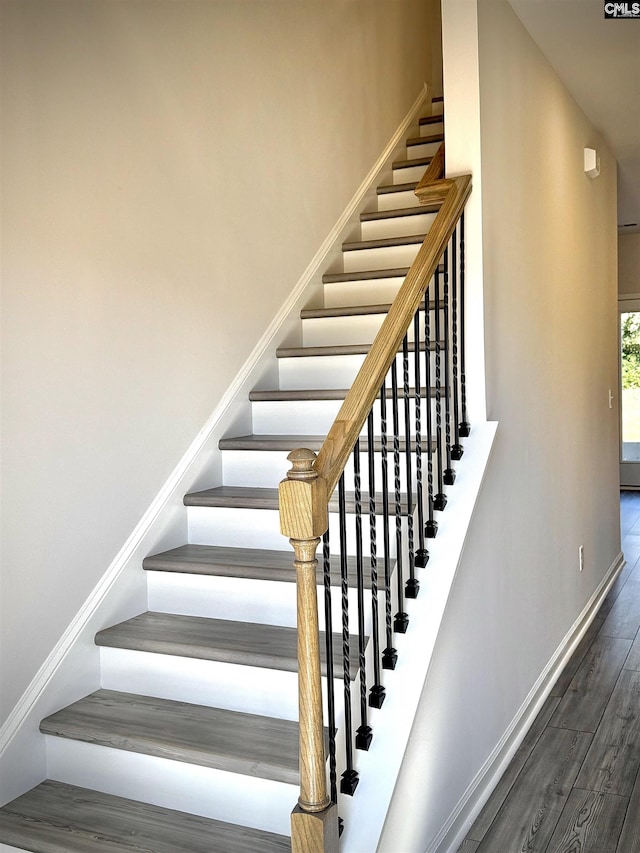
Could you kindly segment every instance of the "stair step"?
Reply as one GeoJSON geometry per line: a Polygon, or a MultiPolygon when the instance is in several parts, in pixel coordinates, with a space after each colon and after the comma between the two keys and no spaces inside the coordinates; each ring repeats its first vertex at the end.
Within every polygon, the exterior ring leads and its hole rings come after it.
{"type": "MultiPolygon", "coordinates": [[[[367,354],[370,350],[372,345],[371,343],[365,343],[361,344],[350,344],[319,346],[283,347],[279,348],[276,353],[278,358],[298,358],[322,356],[357,355],[367,354]]],[[[253,395],[258,395],[265,392],[256,391],[250,392],[250,400],[256,401],[263,398],[253,395]]],[[[412,341],[409,344],[409,352],[414,352],[414,345],[412,341]]],[[[435,348],[435,343],[431,341],[429,349],[433,351],[435,348]]],[[[420,351],[425,352],[424,341],[420,345],[420,351]]],[[[336,399],[335,396],[330,399],[336,399]]]]}
{"type": "MultiPolygon", "coordinates": [[[[432,156],[425,156],[411,159],[402,159],[392,162],[392,169],[397,170],[407,169],[413,167],[422,167],[426,168],[431,162],[433,158],[432,156]]],[[[424,138],[421,142],[425,142],[424,138]]]]}
{"type": "Polygon", "coordinates": [[[380,211],[372,211],[360,214],[360,223],[375,221],[382,219],[399,218],[417,216],[426,213],[437,213],[441,205],[436,203],[422,205],[415,207],[402,208],[380,211]]]}
{"type": "Polygon", "coordinates": [[[210,853],[217,850],[227,853],[285,853],[291,850],[291,840],[285,836],[202,817],[59,782],[48,780],[0,809],[0,841],[27,850],[49,853],[110,853],[117,850],[128,850],[143,853],[210,853]]]}
{"type": "MultiPolygon", "coordinates": [[[[277,435],[246,435],[248,436],[233,437],[222,439],[219,444],[220,449],[227,450],[260,451],[278,451],[289,452],[293,449],[303,447],[316,451],[320,450],[325,439],[323,436],[298,435],[283,436],[277,435]]],[[[369,444],[367,438],[360,438],[360,449],[362,453],[367,452],[369,444]]],[[[374,439],[374,452],[380,452],[382,445],[380,439],[374,439]]],[[[406,446],[405,438],[401,438],[399,444],[401,450],[403,453],[406,446]]],[[[427,448],[426,442],[422,441],[423,449],[427,448]]],[[[411,445],[415,450],[415,441],[411,441],[411,445]]]]}
{"type": "Polygon", "coordinates": [[[442,122],[442,114],[436,114],[433,115],[419,118],[419,126],[423,126],[435,124],[442,122]]]}
{"type": "Polygon", "coordinates": [[[393,278],[404,278],[409,271],[409,267],[403,267],[401,268],[372,270],[366,271],[358,271],[335,273],[324,274],[322,278],[323,284],[340,283],[344,282],[359,281],[393,278]]]}
{"type": "Polygon", "coordinates": [[[109,690],[99,690],[42,720],[40,727],[41,733],[78,741],[265,779],[293,784],[299,782],[298,759],[298,724],[291,721],[109,690]]]}
{"type": "MultiPolygon", "coordinates": [[[[297,632],[295,628],[194,616],[187,616],[165,613],[146,612],[97,633],[95,639],[97,646],[117,648],[234,664],[290,672],[297,672],[297,632]]],[[[342,677],[341,660],[342,636],[334,633],[333,643],[337,676],[342,677]]],[[[351,648],[351,672],[354,679],[358,664],[356,637],[351,648]]],[[[323,672],[325,668],[324,634],[321,634],[321,653],[323,672]]]]}
{"type": "MultiPolygon", "coordinates": [[[[414,137],[407,139],[406,144],[408,148],[425,144],[434,143],[440,143],[444,141],[444,133],[436,133],[436,134],[414,137]]],[[[438,122],[442,120],[441,115],[436,117],[429,117],[432,118],[437,118],[438,122]]]]}
{"type": "Polygon", "coordinates": [[[375,249],[391,248],[419,244],[423,243],[427,234],[419,234],[417,235],[412,235],[384,238],[369,240],[349,241],[342,244],[342,252],[361,251],[375,249]]]}
{"type": "MultiPolygon", "coordinates": [[[[381,314],[387,314],[391,307],[391,303],[382,303],[384,304],[347,306],[341,307],[303,309],[300,314],[302,320],[327,318],[348,317],[381,314]]],[[[429,304],[430,309],[435,308],[435,302],[431,301],[429,304]]],[[[418,308],[424,310],[424,300],[418,308]]]]}
{"type": "MultiPolygon", "coordinates": [[[[228,507],[250,509],[278,510],[279,506],[278,489],[221,486],[187,494],[184,498],[184,505],[192,507],[228,507]]],[[[355,513],[355,493],[348,492],[346,496],[345,505],[347,513],[355,513]]],[[[338,497],[334,494],[329,503],[329,511],[338,512],[338,497]]],[[[369,496],[366,492],[362,492],[361,499],[362,508],[368,506],[369,496]]],[[[401,514],[406,514],[407,510],[406,495],[401,497],[401,514]]],[[[389,501],[389,513],[394,515],[394,502],[391,494],[389,501]]],[[[376,504],[378,508],[382,508],[382,495],[376,493],[376,504]]]]}
{"type": "MultiPolygon", "coordinates": [[[[186,544],[177,548],[145,558],[143,562],[143,568],[148,571],[168,572],[216,576],[295,583],[296,573],[293,564],[293,551],[271,551],[267,550],[186,544]]],[[[355,585],[356,571],[356,562],[354,557],[348,556],[347,568],[350,586],[355,585]]],[[[331,558],[331,570],[332,580],[340,578],[340,557],[334,554],[331,558]]],[[[309,436],[294,437],[295,443],[289,445],[289,450],[295,446],[310,446],[309,436]]],[[[268,444],[270,436],[250,436],[246,438],[257,439],[259,444],[268,444]]],[[[322,566],[319,561],[318,574],[319,583],[322,578],[322,566]]],[[[318,439],[317,448],[321,445],[323,439],[318,439]]],[[[370,583],[365,576],[365,587],[370,583]]],[[[274,444],[278,444],[278,439],[276,435],[274,444]]]]}
{"type": "MultiPolygon", "coordinates": [[[[418,181],[413,181],[400,184],[390,184],[381,185],[376,188],[376,192],[378,196],[394,193],[414,192],[418,184],[418,181]]],[[[417,203],[419,203],[416,198],[417,203]]]]}
{"type": "MultiPolygon", "coordinates": [[[[316,400],[325,401],[337,401],[345,399],[350,389],[294,389],[292,390],[257,390],[250,392],[250,401],[255,402],[310,401],[316,400]]],[[[391,389],[387,389],[386,399],[392,399],[391,389]]],[[[414,397],[414,389],[410,387],[409,392],[410,399],[414,397]]],[[[399,398],[404,398],[403,389],[399,388],[399,398]]],[[[436,388],[431,387],[431,397],[435,396],[436,388]]],[[[426,388],[422,388],[421,397],[426,397],[426,388]]]]}

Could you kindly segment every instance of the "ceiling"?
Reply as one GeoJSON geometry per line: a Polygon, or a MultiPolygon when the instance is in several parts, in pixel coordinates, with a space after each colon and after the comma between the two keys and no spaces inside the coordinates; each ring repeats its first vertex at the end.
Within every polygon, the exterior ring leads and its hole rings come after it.
{"type": "Polygon", "coordinates": [[[604,0],[509,0],[513,9],[591,122],[604,136],[617,159],[618,167],[618,226],[621,233],[640,233],[640,19],[604,19],[604,0]]]}

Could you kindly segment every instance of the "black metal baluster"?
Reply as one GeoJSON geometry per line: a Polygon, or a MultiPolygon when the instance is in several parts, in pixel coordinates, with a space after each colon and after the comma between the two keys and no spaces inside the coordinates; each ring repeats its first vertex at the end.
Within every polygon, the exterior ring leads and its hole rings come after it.
{"type": "Polygon", "coordinates": [[[425,333],[425,373],[426,395],[427,457],[428,492],[428,517],[424,532],[427,538],[435,538],[437,531],[438,525],[434,517],[434,487],[433,464],[433,444],[431,382],[431,347],[430,314],[432,307],[430,299],[430,289],[428,288],[425,295],[425,319],[424,323],[425,333]]]}
{"type": "Polygon", "coordinates": [[[459,382],[458,359],[458,292],[459,282],[457,270],[457,264],[459,248],[456,225],[452,237],[452,357],[452,378],[454,442],[450,449],[452,459],[458,461],[463,457],[464,449],[460,442],[459,427],[459,382]]]}
{"type": "Polygon", "coordinates": [[[363,556],[362,537],[362,503],[360,457],[360,440],[356,439],[353,453],[356,549],[358,640],[360,696],[360,711],[361,723],[356,732],[355,744],[357,749],[368,750],[372,739],[372,728],[368,725],[367,688],[365,651],[366,642],[365,637],[363,556]]]}
{"type": "Polygon", "coordinates": [[[350,671],[350,647],[348,601],[348,576],[345,485],[343,472],[338,483],[341,583],[343,673],[344,699],[345,734],[345,746],[346,768],[341,777],[340,791],[344,794],[353,795],[359,781],[358,774],[353,765],[351,698],[350,671]]]}
{"type": "Polygon", "coordinates": [[[444,254],[443,306],[444,346],[445,421],[445,434],[446,468],[443,474],[443,480],[446,485],[453,485],[455,481],[455,471],[452,466],[451,449],[451,388],[450,365],[450,334],[449,325],[450,321],[449,300],[450,296],[449,277],[450,252],[448,247],[444,254]]]}
{"type": "Polygon", "coordinates": [[[466,437],[470,436],[471,427],[467,416],[466,397],[466,380],[465,363],[466,357],[465,334],[465,303],[466,299],[465,292],[465,214],[462,210],[460,221],[460,326],[461,348],[460,368],[461,390],[462,420],[459,425],[459,436],[466,437]]]}
{"type": "MultiPolygon", "coordinates": [[[[429,557],[428,552],[425,547],[424,526],[424,503],[422,472],[422,435],[421,408],[422,394],[420,360],[421,356],[420,333],[420,308],[418,308],[413,320],[414,332],[414,378],[415,388],[414,392],[415,408],[416,473],[416,492],[419,547],[415,553],[414,562],[417,567],[424,568],[427,564],[429,557]]],[[[425,343],[425,358],[429,359],[429,353],[425,343]]]]}
{"type": "Polygon", "coordinates": [[[398,392],[397,363],[395,358],[391,365],[392,393],[393,438],[395,518],[396,538],[396,571],[398,611],[394,618],[394,630],[398,633],[406,633],[409,621],[408,614],[403,610],[404,601],[403,574],[402,519],[400,472],[399,416],[398,402],[399,396],[398,392]]]}
{"type": "Polygon", "coordinates": [[[385,583],[385,618],[386,646],[382,658],[383,669],[394,670],[397,662],[397,652],[392,643],[392,612],[391,589],[391,565],[389,531],[389,495],[388,472],[388,436],[386,406],[386,386],[384,382],[380,392],[381,447],[382,486],[383,520],[384,571],[385,583]]]}
{"type": "Polygon", "coordinates": [[[369,497],[370,558],[371,578],[372,632],[374,679],[374,684],[370,690],[369,699],[369,706],[381,709],[385,696],[385,690],[381,683],[379,635],[378,590],[377,553],[377,534],[375,480],[375,448],[373,411],[370,411],[367,422],[369,497]]]}
{"type": "Polygon", "coordinates": [[[435,381],[436,437],[437,468],[438,482],[438,491],[434,498],[434,508],[441,511],[446,507],[447,499],[444,492],[442,438],[442,407],[441,403],[442,373],[441,348],[441,328],[440,313],[441,309],[440,292],[440,282],[441,270],[439,264],[435,272],[434,288],[435,306],[435,352],[436,356],[435,370],[436,374],[435,381]]]}
{"type": "Polygon", "coordinates": [[[323,573],[324,595],[325,628],[326,663],[328,724],[329,734],[329,776],[331,801],[337,803],[336,741],[335,697],[334,692],[334,665],[332,639],[331,575],[330,539],[328,529],[323,535],[323,573]]]}
{"type": "MultiPolygon", "coordinates": [[[[409,355],[408,334],[404,335],[402,347],[403,381],[404,413],[405,445],[406,490],[407,496],[407,536],[408,546],[409,576],[405,585],[405,596],[410,599],[417,598],[419,590],[419,582],[415,576],[414,532],[413,513],[413,486],[412,463],[411,426],[410,404],[411,400],[409,381],[409,355]]],[[[415,341],[413,349],[419,349],[419,342],[415,341]]]]}

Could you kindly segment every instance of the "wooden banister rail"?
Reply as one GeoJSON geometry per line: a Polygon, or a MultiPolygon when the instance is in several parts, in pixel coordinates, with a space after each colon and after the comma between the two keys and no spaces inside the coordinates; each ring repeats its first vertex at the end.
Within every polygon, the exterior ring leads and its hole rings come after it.
{"type": "Polygon", "coordinates": [[[325,481],[328,495],[332,494],[386,375],[400,347],[408,327],[424,296],[425,289],[432,276],[449,241],[471,190],[471,175],[434,182],[425,188],[420,199],[423,203],[442,200],[442,204],[422,246],[402,285],[340,410],[320,450],[314,467],[319,477],[325,481]]]}
{"type": "Polygon", "coordinates": [[[445,174],[445,143],[442,142],[420,181],[416,188],[415,193],[419,199],[424,192],[425,188],[434,182],[443,178],[445,174]]]}
{"type": "Polygon", "coordinates": [[[300,798],[291,816],[292,853],[338,853],[338,825],[337,806],[328,795],[323,722],[316,569],[316,549],[328,527],[328,502],[339,480],[410,325],[453,234],[471,191],[471,175],[433,180],[444,169],[444,149],[442,145],[434,158],[429,181],[422,180],[415,191],[421,203],[439,203],[440,208],[422,245],[317,456],[309,449],[294,450],[288,457],[293,466],[279,488],[281,532],[290,539],[295,555],[294,563],[297,578],[300,740],[300,798]]]}

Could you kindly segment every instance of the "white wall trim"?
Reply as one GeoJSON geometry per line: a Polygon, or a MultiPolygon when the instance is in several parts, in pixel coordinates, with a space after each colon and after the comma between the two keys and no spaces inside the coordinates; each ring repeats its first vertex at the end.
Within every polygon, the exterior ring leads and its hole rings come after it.
{"type": "MultiPolygon", "coordinates": [[[[214,410],[148,508],[125,543],[26,689],[0,730],[0,771],[5,754],[51,684],[52,680],[72,650],[85,634],[128,567],[140,557],[141,549],[150,548],[162,538],[163,530],[154,536],[154,529],[162,527],[176,502],[181,505],[186,483],[190,488],[204,465],[201,459],[209,448],[217,445],[217,436],[232,423],[235,411],[263,369],[263,362],[280,344],[290,322],[318,278],[325,271],[328,260],[344,238],[344,234],[360,211],[365,197],[375,189],[375,183],[393,158],[396,151],[404,142],[406,134],[430,92],[426,82],[406,115],[294,287],[291,293],[268,327],[214,410]]],[[[12,789],[28,788],[29,783],[15,779],[16,770],[14,765],[12,789]]],[[[7,794],[0,791],[0,804],[7,794]]],[[[100,675],[96,672],[96,683],[100,675]]]]}
{"type": "Polygon", "coordinates": [[[559,676],[582,639],[614,582],[625,565],[624,554],[620,552],[610,566],[603,579],[543,670],[500,740],[464,793],[442,828],[425,853],[455,853],[508,766],[531,726],[559,676]]]}

